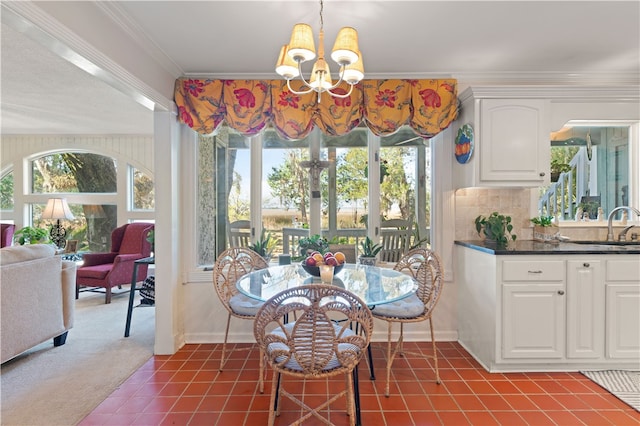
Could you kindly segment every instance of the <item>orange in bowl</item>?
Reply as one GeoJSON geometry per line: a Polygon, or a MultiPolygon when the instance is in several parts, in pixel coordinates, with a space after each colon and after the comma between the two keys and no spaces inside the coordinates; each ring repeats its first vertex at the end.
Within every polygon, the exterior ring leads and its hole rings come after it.
{"type": "Polygon", "coordinates": [[[338,263],[338,264],[342,264],[345,263],[346,258],[344,254],[344,253],[338,251],[334,253],[334,256],[338,263]]]}

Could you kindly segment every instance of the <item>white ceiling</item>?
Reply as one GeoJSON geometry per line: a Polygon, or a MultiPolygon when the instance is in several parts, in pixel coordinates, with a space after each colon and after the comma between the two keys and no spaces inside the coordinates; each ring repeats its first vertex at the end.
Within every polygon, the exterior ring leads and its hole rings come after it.
{"type": "MultiPolygon", "coordinates": [[[[640,81],[640,1],[538,1],[534,2],[514,1],[382,1],[326,0],[324,6],[325,48],[330,50],[339,27],[352,26],[358,30],[367,78],[429,78],[448,77],[457,78],[461,87],[471,84],[588,84],[593,85],[636,84],[640,81]]],[[[218,78],[278,78],[273,69],[281,45],[287,43],[292,26],[299,21],[309,23],[317,34],[319,27],[319,1],[237,1],[135,1],[98,3],[104,19],[110,19],[131,36],[167,71],[173,76],[197,75],[218,78]]],[[[3,134],[42,133],[94,134],[152,133],[152,112],[106,83],[86,73],[11,27],[3,19],[1,61],[1,113],[3,134]]]]}

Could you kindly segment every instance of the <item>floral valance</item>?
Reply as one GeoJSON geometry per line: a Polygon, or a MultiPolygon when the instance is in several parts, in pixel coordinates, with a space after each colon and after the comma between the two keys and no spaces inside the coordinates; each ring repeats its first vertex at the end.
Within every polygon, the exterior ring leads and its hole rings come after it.
{"type": "MultiPolygon", "coordinates": [[[[286,80],[219,80],[188,78],[176,79],[174,99],[179,111],[179,120],[201,134],[211,134],[224,120],[232,129],[249,136],[259,133],[270,122],[282,137],[289,139],[303,139],[316,126],[329,136],[338,136],[346,134],[363,122],[377,135],[382,136],[392,134],[402,126],[409,125],[419,136],[432,137],[448,127],[457,116],[457,83],[455,79],[433,79],[411,80],[398,79],[361,81],[347,98],[334,98],[324,92],[319,103],[315,92],[303,95],[295,95],[287,87],[286,80]]],[[[347,93],[347,83],[335,90],[347,93]]],[[[297,90],[295,83],[291,85],[297,90]]]]}

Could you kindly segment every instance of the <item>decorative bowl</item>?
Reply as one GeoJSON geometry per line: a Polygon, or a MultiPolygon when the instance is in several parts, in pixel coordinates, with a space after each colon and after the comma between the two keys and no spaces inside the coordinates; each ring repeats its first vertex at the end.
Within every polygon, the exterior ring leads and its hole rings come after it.
{"type": "MultiPolygon", "coordinates": [[[[309,266],[304,263],[304,261],[302,261],[301,265],[304,270],[308,273],[316,277],[320,277],[320,270],[318,266],[309,266]]],[[[334,267],[334,276],[340,272],[344,266],[344,263],[334,267]]]]}

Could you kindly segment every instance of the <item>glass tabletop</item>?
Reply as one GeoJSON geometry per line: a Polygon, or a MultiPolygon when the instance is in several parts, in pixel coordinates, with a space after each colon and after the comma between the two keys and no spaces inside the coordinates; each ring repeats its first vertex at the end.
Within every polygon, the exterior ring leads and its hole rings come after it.
{"type": "MultiPolygon", "coordinates": [[[[410,276],[396,270],[356,264],[345,264],[342,270],[335,275],[332,285],[344,288],[358,296],[370,307],[402,299],[415,292],[419,284],[410,276]]],[[[236,284],[239,291],[246,296],[259,300],[265,301],[281,291],[298,286],[310,284],[321,284],[320,278],[310,275],[298,264],[275,266],[252,272],[240,278],[236,284]]]]}

